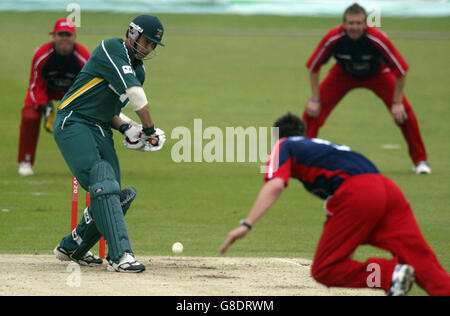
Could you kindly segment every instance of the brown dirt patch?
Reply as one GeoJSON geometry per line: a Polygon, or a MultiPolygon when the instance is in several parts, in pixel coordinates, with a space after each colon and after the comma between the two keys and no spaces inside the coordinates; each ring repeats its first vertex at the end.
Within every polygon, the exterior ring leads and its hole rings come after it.
{"type": "Polygon", "coordinates": [[[148,270],[141,274],[127,274],[107,272],[106,265],[94,268],[80,267],[74,263],[62,262],[49,255],[0,255],[0,296],[9,295],[64,295],[89,295],[98,295],[195,296],[292,296],[315,295],[383,295],[383,291],[327,288],[314,281],[310,275],[310,261],[302,259],[272,258],[191,257],[138,257],[139,261],[145,264],[148,270]]]}

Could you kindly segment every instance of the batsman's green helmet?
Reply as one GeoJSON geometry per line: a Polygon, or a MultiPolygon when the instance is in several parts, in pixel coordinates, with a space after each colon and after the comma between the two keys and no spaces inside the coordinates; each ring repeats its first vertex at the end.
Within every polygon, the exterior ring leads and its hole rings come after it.
{"type": "Polygon", "coordinates": [[[161,46],[165,46],[161,41],[164,33],[164,29],[162,24],[158,18],[154,16],[148,15],[140,15],[133,20],[130,24],[129,35],[132,39],[137,40],[140,34],[148,39],[161,46]]]}

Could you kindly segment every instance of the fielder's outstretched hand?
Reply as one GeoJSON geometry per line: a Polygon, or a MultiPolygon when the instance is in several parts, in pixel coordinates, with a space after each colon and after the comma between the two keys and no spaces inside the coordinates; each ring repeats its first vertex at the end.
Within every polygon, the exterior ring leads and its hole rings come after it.
{"type": "Polygon", "coordinates": [[[226,241],[220,249],[220,254],[225,254],[225,253],[229,247],[230,246],[237,240],[242,238],[248,233],[249,229],[245,226],[239,226],[228,234],[226,241]]]}
{"type": "Polygon", "coordinates": [[[313,118],[318,117],[320,113],[321,107],[320,101],[316,100],[310,99],[307,104],[306,108],[306,112],[308,116],[313,118]]]}

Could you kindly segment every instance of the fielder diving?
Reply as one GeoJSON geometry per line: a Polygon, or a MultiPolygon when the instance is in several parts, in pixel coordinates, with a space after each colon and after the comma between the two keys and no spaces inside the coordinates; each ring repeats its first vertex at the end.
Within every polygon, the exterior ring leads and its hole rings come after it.
{"type": "Polygon", "coordinates": [[[163,147],[166,137],[163,131],[155,127],[150,112],[146,95],[142,87],[146,76],[143,61],[156,49],[157,45],[164,46],[162,40],[164,29],[158,18],[150,15],[140,15],[131,22],[126,34],[126,39],[114,38],[103,40],[93,52],[92,55],[59,105],[53,127],[55,140],[68,166],[83,188],[90,192],[91,202],[78,225],[69,235],[64,237],[54,251],[57,258],[64,261],[71,260],[83,265],[92,266],[101,265],[103,261],[88,250],[103,236],[108,244],[108,271],[139,273],[145,270],[145,266],[136,260],[131,245],[124,217],[136,194],[136,190],[132,188],[121,190],[120,166],[114,146],[112,128],[120,131],[125,137],[123,143],[127,148],[147,152],[157,151],[163,147]],[[121,109],[129,103],[143,124],[139,125],[121,114],[121,109]]]}
{"type": "Polygon", "coordinates": [[[231,231],[220,250],[222,254],[237,240],[244,237],[252,227],[274,204],[288,185],[290,178],[299,180],[307,191],[324,200],[327,219],[312,263],[311,274],[316,281],[329,287],[363,288],[384,289],[389,296],[403,296],[407,294],[415,281],[430,295],[441,296],[450,296],[450,275],[444,270],[435,254],[424,238],[417,223],[410,205],[401,190],[393,181],[382,175],[374,164],[365,157],[346,146],[333,144],[327,140],[304,137],[306,128],[305,123],[299,118],[288,113],[277,120],[274,126],[278,128],[280,139],[272,148],[265,175],[265,184],[247,217],[238,228],[231,231]],[[364,262],[353,260],[353,254],[358,247],[365,244],[386,250],[394,254],[392,259],[377,258],[373,257],[364,262]]]}

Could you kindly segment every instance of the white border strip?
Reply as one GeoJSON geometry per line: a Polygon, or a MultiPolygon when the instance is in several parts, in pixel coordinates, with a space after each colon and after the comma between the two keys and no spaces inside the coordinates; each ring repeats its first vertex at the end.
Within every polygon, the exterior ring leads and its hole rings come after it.
{"type": "Polygon", "coordinates": [[[367,34],[367,37],[372,40],[378,43],[388,54],[394,62],[403,75],[407,74],[406,73],[405,71],[398,61],[392,53],[382,41],[376,37],[372,36],[374,35],[367,34]]]}
{"type": "Polygon", "coordinates": [[[34,103],[36,103],[36,100],[33,91],[38,76],[37,69],[39,65],[42,61],[44,59],[52,53],[53,53],[54,49],[52,47],[48,52],[41,56],[36,62],[33,69],[33,81],[30,87],[30,95],[34,103]]]}
{"type": "Polygon", "coordinates": [[[319,52],[309,69],[311,72],[313,68],[314,69],[318,61],[321,57],[323,53],[326,49],[331,43],[332,42],[344,36],[345,36],[345,32],[342,32],[332,37],[327,41],[319,52]]]}
{"type": "Polygon", "coordinates": [[[74,55],[85,64],[87,63],[87,61],[81,54],[76,51],[74,51],[74,55]]]}

